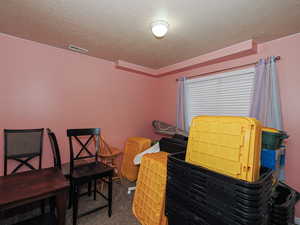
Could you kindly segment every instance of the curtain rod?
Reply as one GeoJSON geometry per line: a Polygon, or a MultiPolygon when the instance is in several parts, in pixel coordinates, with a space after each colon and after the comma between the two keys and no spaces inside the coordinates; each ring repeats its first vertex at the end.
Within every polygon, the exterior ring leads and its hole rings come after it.
{"type": "MultiPolygon", "coordinates": [[[[196,75],[191,76],[186,78],[186,79],[190,79],[200,76],[207,75],[213,73],[224,71],[228,70],[235,69],[242,67],[253,65],[258,63],[258,61],[255,62],[246,64],[232,67],[224,69],[216,70],[217,71],[208,72],[196,75]]],[[[275,59],[275,61],[282,59],[281,58],[280,56],[276,56],[275,59]]],[[[177,81],[179,81],[178,77],[176,80],[177,81]]]]}

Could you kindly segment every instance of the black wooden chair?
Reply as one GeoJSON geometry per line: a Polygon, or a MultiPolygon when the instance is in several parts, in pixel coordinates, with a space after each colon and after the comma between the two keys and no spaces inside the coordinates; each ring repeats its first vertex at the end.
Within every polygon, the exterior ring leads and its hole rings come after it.
{"type": "MultiPolygon", "coordinates": [[[[63,163],[62,165],[60,153],[60,149],[58,143],[55,133],[50,130],[52,129],[47,128],[47,133],[50,141],[53,158],[54,167],[59,169],[67,179],[70,179],[70,163],[63,163]]],[[[74,167],[79,166],[83,164],[89,163],[91,161],[87,160],[83,159],[84,160],[79,160],[75,162],[74,167]]],[[[71,208],[72,206],[72,193],[73,192],[69,191],[69,204],[68,208],[71,208]]],[[[91,183],[92,185],[91,181],[88,185],[88,193],[90,197],[91,195],[91,183]]]]}
{"type": "Polygon", "coordinates": [[[7,176],[9,174],[13,174],[19,171],[23,167],[27,167],[27,169],[33,170],[37,169],[41,169],[42,161],[43,137],[44,128],[40,129],[31,129],[15,130],[5,129],[4,132],[4,176],[7,176]],[[17,162],[17,166],[8,174],[8,160],[12,160],[17,162]],[[30,161],[38,157],[38,166],[34,167],[30,161]]]}
{"type": "MultiPolygon", "coordinates": [[[[39,129],[4,129],[4,176],[11,175],[21,171],[22,168],[32,170],[36,170],[41,169],[42,165],[43,136],[44,130],[43,128],[39,129]],[[9,169],[8,165],[11,160],[15,162],[13,169],[9,169]]],[[[6,212],[9,214],[17,214],[25,212],[33,209],[39,206],[43,215],[45,212],[45,201],[43,200],[40,202],[30,204],[25,207],[19,207],[11,210],[11,212],[6,212]]]]}
{"type": "Polygon", "coordinates": [[[67,129],[67,135],[69,139],[70,151],[70,178],[73,201],[73,225],[77,225],[77,218],[83,216],[87,215],[101,209],[108,207],[108,216],[110,217],[112,213],[112,178],[114,169],[98,160],[98,156],[100,143],[100,128],[92,128],[88,129],[67,129]],[[80,194],[80,187],[84,184],[89,183],[94,181],[94,200],[96,200],[96,195],[97,193],[105,199],[108,203],[92,210],[78,215],[78,201],[80,194]],[[102,178],[107,178],[108,184],[108,192],[106,196],[97,190],[97,180],[104,179],[102,178]],[[76,161],[83,160],[87,160],[86,159],[93,160],[88,163],[75,166],[76,161]],[[78,144],[79,149],[76,154],[75,152],[74,142],[78,144]],[[93,143],[92,139],[96,140],[94,148],[89,144],[93,143]]]}
{"type": "Polygon", "coordinates": [[[60,152],[56,136],[49,128],[46,128],[47,132],[50,142],[53,158],[54,167],[60,170],[62,169],[62,166],[60,152]]]}

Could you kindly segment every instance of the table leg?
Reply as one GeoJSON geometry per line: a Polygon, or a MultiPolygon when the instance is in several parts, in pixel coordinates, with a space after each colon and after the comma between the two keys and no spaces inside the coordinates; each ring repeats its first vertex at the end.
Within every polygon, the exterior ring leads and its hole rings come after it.
{"type": "Polygon", "coordinates": [[[74,189],[73,204],[73,225],[77,225],[78,213],[78,200],[80,193],[80,189],[78,184],[76,184],[75,186],[74,184],[74,189]]]}
{"type": "Polygon", "coordinates": [[[111,217],[112,213],[112,183],[113,185],[112,180],[112,173],[109,177],[108,192],[108,216],[111,217]]]}
{"type": "Polygon", "coordinates": [[[60,225],[65,225],[66,210],[67,194],[67,189],[56,194],[55,198],[57,213],[57,224],[60,225]]]}

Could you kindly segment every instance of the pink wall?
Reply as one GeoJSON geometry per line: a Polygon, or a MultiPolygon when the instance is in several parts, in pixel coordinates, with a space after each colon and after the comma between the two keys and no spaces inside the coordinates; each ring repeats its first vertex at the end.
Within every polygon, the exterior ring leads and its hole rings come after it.
{"type": "MultiPolygon", "coordinates": [[[[298,97],[300,93],[299,58],[300,42],[300,33],[258,45],[258,53],[233,60],[194,69],[174,74],[157,79],[116,69],[114,63],[25,40],[0,34],[0,52],[1,72],[0,95],[1,102],[0,121],[0,129],[7,128],[29,128],[50,127],[57,133],[59,142],[63,151],[62,155],[63,161],[68,161],[68,149],[65,129],[69,128],[90,127],[101,127],[108,142],[121,147],[127,137],[134,136],[153,137],[151,122],[155,118],[175,124],[176,110],[176,78],[180,76],[190,76],[222,70],[251,63],[262,57],[273,55],[280,55],[282,59],[278,63],[279,78],[285,128],[290,135],[286,171],[287,182],[300,191],[300,180],[298,174],[300,170],[300,125],[299,120],[300,110],[298,97]]],[[[44,166],[50,166],[52,162],[48,139],[45,136],[45,154],[43,158],[44,166]]],[[[0,174],[2,174],[3,164],[3,148],[0,148],[0,174]]],[[[3,146],[3,132],[1,132],[0,145],[3,146]]],[[[298,217],[300,213],[298,209],[298,217]]]]}
{"type": "MultiPolygon", "coordinates": [[[[156,79],[116,69],[114,63],[37,43],[5,35],[0,35],[0,57],[1,67],[0,98],[1,102],[0,119],[0,146],[3,146],[3,129],[42,128],[51,128],[57,134],[59,143],[63,151],[62,156],[63,161],[67,161],[69,157],[69,152],[66,135],[66,128],[98,127],[102,128],[103,134],[107,141],[115,146],[122,147],[127,137],[136,136],[152,137],[151,121],[156,118],[152,111],[152,101],[155,97],[152,91],[156,79]]],[[[52,165],[52,156],[50,152],[48,138],[45,134],[45,152],[42,164],[46,167],[52,165]]],[[[0,147],[0,175],[2,175],[3,165],[3,148],[0,147]]]]}
{"type": "MultiPolygon", "coordinates": [[[[275,56],[280,55],[281,59],[278,63],[278,70],[282,103],[283,113],[284,125],[290,136],[288,143],[286,173],[287,183],[300,191],[300,179],[299,175],[300,169],[300,118],[300,106],[299,102],[300,90],[300,69],[299,65],[300,43],[300,33],[289,36],[262,44],[258,45],[258,53],[255,55],[248,56],[238,59],[195,69],[160,78],[159,81],[159,88],[161,92],[159,99],[161,104],[160,103],[159,119],[173,123],[175,123],[176,117],[175,110],[176,112],[176,78],[182,76],[190,76],[213,72],[213,71],[225,69],[240,65],[244,65],[255,61],[259,58],[273,55],[275,56]]],[[[300,217],[300,203],[296,214],[300,217]]]]}

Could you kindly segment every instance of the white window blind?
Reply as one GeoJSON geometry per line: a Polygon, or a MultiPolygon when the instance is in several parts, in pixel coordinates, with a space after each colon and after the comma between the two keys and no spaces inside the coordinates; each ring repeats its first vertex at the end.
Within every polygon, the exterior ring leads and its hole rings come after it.
{"type": "Polygon", "coordinates": [[[186,108],[186,120],[188,127],[190,126],[191,121],[194,116],[205,115],[218,115],[241,116],[249,116],[252,95],[255,73],[254,67],[251,68],[224,73],[211,75],[204,77],[187,80],[185,86],[186,108]]]}

